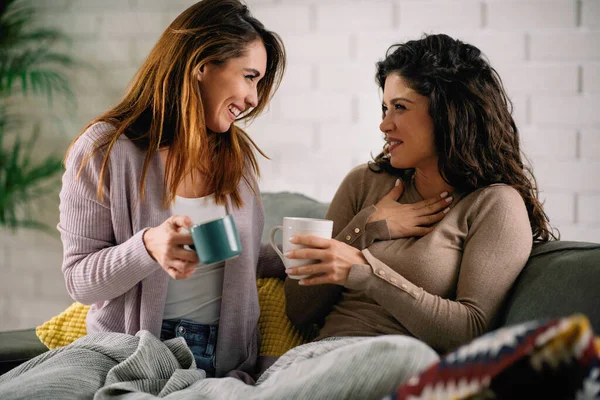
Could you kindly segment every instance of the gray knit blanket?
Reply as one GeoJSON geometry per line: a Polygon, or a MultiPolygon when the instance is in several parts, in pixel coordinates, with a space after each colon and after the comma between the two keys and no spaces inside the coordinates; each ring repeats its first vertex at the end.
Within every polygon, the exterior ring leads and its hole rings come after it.
{"type": "Polygon", "coordinates": [[[68,346],[47,352],[0,376],[0,399],[121,399],[125,400],[162,398],[171,399],[204,399],[208,400],[245,399],[379,399],[387,395],[412,376],[439,359],[436,353],[429,347],[413,338],[402,336],[384,336],[372,338],[339,338],[306,344],[290,350],[276,361],[260,378],[255,385],[248,385],[235,378],[206,378],[204,371],[197,369],[193,356],[182,338],[162,342],[145,330],[134,336],[116,333],[89,334],[68,346]]]}

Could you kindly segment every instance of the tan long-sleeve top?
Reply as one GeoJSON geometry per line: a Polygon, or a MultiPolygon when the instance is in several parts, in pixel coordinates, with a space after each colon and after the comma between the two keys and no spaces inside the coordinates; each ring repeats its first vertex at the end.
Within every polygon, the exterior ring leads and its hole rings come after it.
{"type": "MultiPolygon", "coordinates": [[[[334,238],[362,250],[368,264],[353,265],[345,287],[336,285],[300,286],[292,279],[286,279],[286,306],[288,316],[293,323],[300,325],[315,322],[323,324],[318,339],[334,336],[374,336],[386,334],[404,334],[416,337],[443,353],[469,341],[485,332],[492,325],[501,305],[512,285],[526,263],[532,249],[532,233],[525,205],[519,193],[510,186],[499,184],[480,189],[463,197],[456,193],[450,211],[432,232],[423,237],[392,239],[385,221],[367,223],[368,218],[374,213],[376,203],[393,188],[396,178],[386,173],[375,173],[364,164],[351,171],[342,183],[333,199],[326,217],[334,221],[334,238]]],[[[423,200],[410,180],[398,202],[409,204],[423,200]]]]}

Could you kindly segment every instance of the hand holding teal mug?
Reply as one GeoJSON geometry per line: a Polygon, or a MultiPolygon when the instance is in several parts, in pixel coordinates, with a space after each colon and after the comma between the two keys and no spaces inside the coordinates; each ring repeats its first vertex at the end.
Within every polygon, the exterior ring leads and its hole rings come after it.
{"type": "Polygon", "coordinates": [[[236,257],[241,253],[242,247],[238,231],[233,216],[229,214],[223,217],[199,224],[193,225],[190,229],[194,245],[190,247],[195,250],[199,258],[201,264],[207,265],[224,261],[236,257]]]}

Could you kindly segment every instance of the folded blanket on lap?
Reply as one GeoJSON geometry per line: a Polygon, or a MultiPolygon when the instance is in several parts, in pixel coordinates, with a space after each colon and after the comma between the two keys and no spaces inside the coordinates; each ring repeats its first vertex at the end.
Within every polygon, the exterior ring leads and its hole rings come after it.
{"type": "Polygon", "coordinates": [[[197,370],[192,355],[182,338],[161,342],[145,330],[134,336],[116,333],[89,334],[67,346],[44,353],[0,377],[0,399],[42,398],[149,399],[166,397],[172,399],[305,399],[320,398],[347,399],[425,399],[430,398],[451,399],[495,398],[528,399],[531,392],[542,398],[600,399],[600,338],[595,337],[588,319],[581,314],[559,319],[527,322],[493,331],[459,348],[439,361],[434,351],[423,343],[411,337],[394,335],[369,338],[337,338],[301,345],[287,352],[252,386],[234,378],[206,378],[203,370],[197,370]]]}
{"type": "Polygon", "coordinates": [[[235,378],[205,378],[205,372],[196,368],[192,355],[181,338],[162,342],[145,330],[134,336],[116,333],[90,334],[65,347],[52,350],[22,365],[0,377],[0,399],[56,398],[133,399],[149,399],[166,397],[173,399],[279,399],[346,398],[379,399],[418,372],[423,370],[438,359],[434,351],[418,340],[404,336],[384,336],[372,338],[343,338],[306,344],[292,349],[268,370],[256,386],[248,385],[235,378]]]}
{"type": "Polygon", "coordinates": [[[0,398],[64,398],[83,397],[110,398],[112,393],[119,393],[131,391],[140,391],[161,397],[184,388],[205,377],[205,371],[197,369],[192,354],[182,338],[162,342],[147,331],[142,331],[135,336],[118,333],[102,333],[90,334],[76,341],[69,346],[59,348],[43,354],[12,370],[0,377],[0,398]]]}

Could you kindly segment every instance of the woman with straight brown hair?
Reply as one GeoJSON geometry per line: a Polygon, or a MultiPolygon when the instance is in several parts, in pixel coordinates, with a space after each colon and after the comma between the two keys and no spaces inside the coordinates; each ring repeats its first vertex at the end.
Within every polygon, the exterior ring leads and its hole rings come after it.
{"type": "Polygon", "coordinates": [[[262,153],[235,121],[254,118],[262,112],[280,83],[285,65],[284,47],[278,35],[266,29],[239,0],[202,0],[181,13],[164,32],[135,76],[123,100],[117,105],[93,120],[75,140],[68,151],[61,193],[59,229],[64,247],[63,271],[67,289],[72,298],[91,307],[87,316],[87,332],[117,332],[133,334],[145,329],[163,340],[182,336],[193,353],[198,368],[204,369],[208,376],[223,376],[234,369],[253,373],[259,347],[258,326],[259,306],[255,279],[264,216],[256,180],[259,173],[255,150],[262,153]],[[234,216],[243,249],[239,257],[212,265],[199,265],[198,254],[186,246],[194,244],[187,230],[194,224],[227,215],[234,216]]]}

